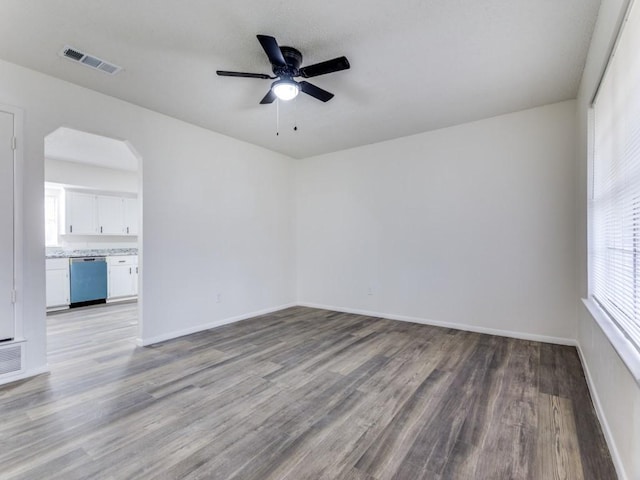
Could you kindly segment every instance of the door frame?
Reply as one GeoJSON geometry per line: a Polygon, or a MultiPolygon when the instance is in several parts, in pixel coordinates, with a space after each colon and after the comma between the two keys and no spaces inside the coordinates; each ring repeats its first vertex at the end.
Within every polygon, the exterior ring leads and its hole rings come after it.
{"type": "Polygon", "coordinates": [[[23,298],[24,294],[23,287],[24,282],[23,243],[24,222],[23,209],[23,189],[24,181],[23,160],[25,139],[24,138],[24,110],[15,106],[0,103],[0,110],[13,115],[15,146],[13,153],[13,288],[15,292],[14,311],[14,342],[24,341],[23,316],[23,298]]]}
{"type": "MultiPolygon", "coordinates": [[[[96,135],[123,142],[137,160],[137,166],[138,188],[137,196],[138,204],[138,219],[137,250],[139,273],[138,272],[137,299],[138,321],[136,336],[136,345],[143,346],[142,336],[143,326],[143,305],[144,301],[143,286],[143,277],[144,273],[143,262],[144,253],[143,252],[143,204],[144,200],[143,189],[143,157],[138,151],[130,140],[112,134],[108,132],[97,131],[91,130],[67,123],[62,123],[42,137],[43,147],[43,165],[45,156],[44,143],[47,137],[60,128],[66,128],[89,134],[96,135]]],[[[43,272],[45,271],[43,266],[43,272]]]]}

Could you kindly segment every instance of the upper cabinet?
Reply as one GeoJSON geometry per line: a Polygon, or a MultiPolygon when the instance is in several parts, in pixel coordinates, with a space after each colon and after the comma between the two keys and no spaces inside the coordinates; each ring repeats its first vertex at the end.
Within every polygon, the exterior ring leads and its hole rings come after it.
{"type": "Polygon", "coordinates": [[[96,196],[92,194],[66,191],[65,200],[65,234],[90,235],[94,235],[97,233],[96,206],[96,196]]]}
{"type": "Polygon", "coordinates": [[[138,235],[139,229],[139,213],[138,198],[123,198],[123,215],[124,221],[125,235],[138,235]]]}
{"type": "Polygon", "coordinates": [[[123,218],[123,200],[121,197],[101,195],[96,195],[96,202],[97,224],[99,234],[112,235],[122,235],[124,223],[123,218]]]}
{"type": "Polygon", "coordinates": [[[132,236],[138,234],[138,207],[137,198],[125,197],[117,195],[96,194],[72,191],[66,191],[65,198],[65,233],[71,235],[117,235],[132,236]]]}

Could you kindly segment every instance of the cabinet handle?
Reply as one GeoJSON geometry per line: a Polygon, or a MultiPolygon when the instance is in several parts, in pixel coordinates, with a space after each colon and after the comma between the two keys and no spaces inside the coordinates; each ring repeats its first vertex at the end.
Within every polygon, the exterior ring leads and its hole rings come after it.
{"type": "Polygon", "coordinates": [[[103,228],[101,225],[100,229],[100,233],[103,233],[103,228]]]}
{"type": "Polygon", "coordinates": [[[74,232],[73,231],[73,226],[71,225],[69,226],[70,230],[70,233],[74,232]]]}
{"type": "Polygon", "coordinates": [[[126,229],[127,235],[129,232],[129,227],[127,227],[126,229]]]}
{"type": "Polygon", "coordinates": [[[136,274],[138,274],[138,267],[136,267],[136,274]]]}
{"type": "Polygon", "coordinates": [[[132,274],[132,268],[130,266],[129,270],[129,273],[132,274]]]}

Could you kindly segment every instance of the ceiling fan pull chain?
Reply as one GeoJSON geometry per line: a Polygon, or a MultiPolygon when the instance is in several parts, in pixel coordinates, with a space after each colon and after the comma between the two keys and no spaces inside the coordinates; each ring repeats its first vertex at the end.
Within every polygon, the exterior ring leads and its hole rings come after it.
{"type": "Polygon", "coordinates": [[[294,105],[294,125],[293,130],[296,131],[298,130],[297,123],[297,102],[295,102],[294,105]]]}
{"type": "Polygon", "coordinates": [[[279,99],[276,99],[276,136],[279,136],[279,99]]]}

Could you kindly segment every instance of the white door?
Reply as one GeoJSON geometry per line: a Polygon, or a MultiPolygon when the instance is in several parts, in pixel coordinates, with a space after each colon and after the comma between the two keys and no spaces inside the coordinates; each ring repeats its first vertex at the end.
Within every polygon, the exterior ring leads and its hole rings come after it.
{"type": "Polygon", "coordinates": [[[117,235],[123,235],[123,203],[121,197],[98,195],[97,201],[98,233],[102,234],[117,235]]]}
{"type": "Polygon", "coordinates": [[[66,207],[66,229],[65,234],[93,235],[97,233],[96,228],[96,199],[95,195],[75,192],[67,192],[65,197],[66,207]]]}
{"type": "Polygon", "coordinates": [[[139,216],[138,213],[138,198],[124,198],[124,218],[125,234],[130,235],[138,235],[139,216]]]}
{"type": "Polygon", "coordinates": [[[69,271],[67,267],[67,270],[61,269],[46,270],[46,306],[51,307],[69,305],[70,301],[70,294],[69,271]]]}
{"type": "Polygon", "coordinates": [[[14,134],[14,114],[0,111],[0,340],[14,338],[15,332],[15,323],[13,297],[14,281],[14,166],[13,138],[14,134]]]}
{"type": "Polygon", "coordinates": [[[110,267],[109,274],[109,298],[124,297],[134,295],[133,284],[133,271],[135,265],[114,265],[110,267]]]}

